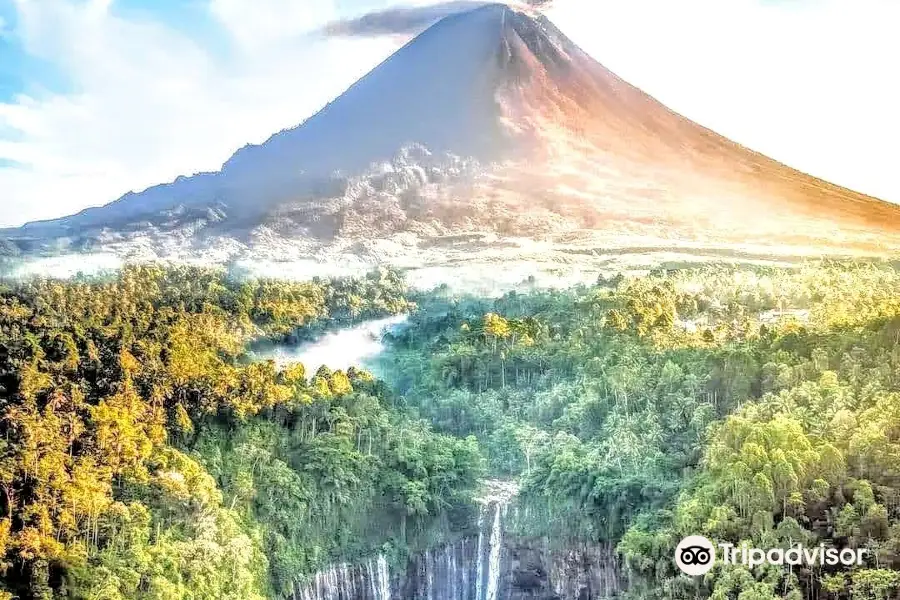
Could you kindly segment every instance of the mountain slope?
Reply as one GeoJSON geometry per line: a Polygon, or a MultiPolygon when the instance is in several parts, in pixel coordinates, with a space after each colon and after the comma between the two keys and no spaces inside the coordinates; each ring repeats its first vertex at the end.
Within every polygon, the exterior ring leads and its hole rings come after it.
{"type": "Polygon", "coordinates": [[[24,247],[108,248],[121,252],[183,256],[216,250],[215,256],[299,257],[325,254],[382,257],[422,251],[449,235],[473,234],[542,240],[555,248],[577,241],[578,250],[635,244],[755,245],[770,248],[840,249],[871,253],[900,248],[900,208],[812,178],[744,148],[676,114],[607,70],[575,45],[545,18],[498,3],[447,17],[424,32],[302,125],[275,135],[262,145],[242,148],[218,172],[186,177],[63,219],[29,224],[4,236],[24,247]]]}

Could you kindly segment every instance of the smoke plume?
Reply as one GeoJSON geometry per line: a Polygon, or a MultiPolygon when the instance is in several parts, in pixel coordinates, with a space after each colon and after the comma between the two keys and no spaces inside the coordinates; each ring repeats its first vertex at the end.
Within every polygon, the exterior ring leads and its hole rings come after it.
{"type": "MultiPolygon", "coordinates": [[[[356,18],[335,21],[325,26],[323,30],[324,34],[331,37],[373,37],[393,35],[415,35],[439,20],[454,14],[471,10],[492,3],[482,0],[457,0],[425,6],[411,7],[399,6],[372,12],[356,18]]],[[[542,10],[548,7],[554,0],[529,0],[525,2],[508,2],[509,6],[542,10]]]]}

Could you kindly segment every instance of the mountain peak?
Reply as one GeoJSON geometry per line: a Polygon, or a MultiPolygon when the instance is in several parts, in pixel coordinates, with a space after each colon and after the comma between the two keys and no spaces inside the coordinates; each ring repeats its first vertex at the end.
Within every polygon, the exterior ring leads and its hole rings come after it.
{"type": "Polygon", "coordinates": [[[540,62],[565,62],[548,33],[547,20],[508,4],[491,3],[443,18],[409,43],[318,113],[298,127],[276,134],[263,145],[244,148],[225,164],[225,171],[246,169],[245,162],[255,169],[254,160],[278,151],[302,152],[313,143],[320,150],[301,157],[306,173],[325,174],[335,169],[353,170],[393,155],[401,147],[410,143],[422,144],[435,152],[486,157],[485,152],[494,149],[502,132],[499,128],[498,90],[513,77],[523,78],[537,56],[540,62]],[[330,152],[321,152],[322,144],[340,144],[340,164],[333,164],[330,152]],[[339,139],[334,139],[331,128],[342,123],[339,139]]]}
{"type": "Polygon", "coordinates": [[[222,243],[239,251],[278,247],[302,253],[331,244],[339,248],[355,247],[353,240],[406,235],[418,239],[476,231],[531,238],[563,234],[618,240],[619,232],[641,239],[726,243],[733,240],[832,246],[836,240],[873,247],[871,228],[895,233],[900,226],[900,209],[805,175],[740,146],[680,116],[610,72],[571,41],[542,14],[516,5],[489,3],[445,17],[420,34],[304,123],[276,134],[261,145],[242,147],[217,172],[184,178],[64,219],[27,226],[11,236],[76,239],[78,245],[131,248],[133,240],[162,250],[193,253],[205,245],[222,243]]]}

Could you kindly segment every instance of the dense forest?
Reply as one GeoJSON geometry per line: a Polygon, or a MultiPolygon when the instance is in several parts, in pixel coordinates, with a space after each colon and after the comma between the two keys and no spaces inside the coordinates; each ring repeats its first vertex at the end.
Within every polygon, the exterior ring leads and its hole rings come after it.
{"type": "Polygon", "coordinates": [[[302,336],[305,329],[410,310],[401,278],[387,271],[366,278],[295,284],[231,279],[222,272],[188,268],[128,267],[112,281],[31,281],[4,284],[0,303],[0,597],[31,599],[253,599],[285,596],[298,578],[336,559],[382,552],[399,556],[435,535],[452,531],[455,513],[463,523],[483,467],[476,441],[439,434],[395,408],[391,392],[363,370],[306,372],[305,366],[246,361],[245,348],[254,341],[302,336]],[[386,548],[384,531],[401,531],[386,548]]]}
{"type": "Polygon", "coordinates": [[[643,277],[601,279],[596,285],[567,290],[512,292],[498,300],[458,299],[441,292],[421,298],[411,326],[393,339],[394,351],[384,358],[383,371],[406,405],[447,435],[477,437],[493,473],[522,479],[520,531],[557,540],[577,539],[617,545],[635,599],[883,599],[900,597],[900,461],[900,271],[891,265],[821,264],[796,269],[709,267],[655,272],[643,277]],[[679,574],[672,558],[679,539],[697,533],[716,541],[786,548],[796,544],[870,548],[870,562],[854,571],[718,566],[701,581],[679,574]]]}
{"type": "Polygon", "coordinates": [[[794,268],[705,266],[606,278],[566,290],[541,290],[528,283],[499,298],[464,297],[443,289],[410,292],[399,274],[382,270],[364,278],[294,283],[256,280],[223,271],[193,268],[129,267],[110,279],[7,281],[0,290],[0,499],[0,597],[121,599],[277,598],[289,593],[295,582],[329,562],[383,554],[395,561],[467,528],[482,477],[519,479],[518,518],[507,525],[522,535],[545,536],[558,545],[576,540],[615,546],[635,599],[796,600],[885,600],[900,597],[900,271],[892,264],[823,263],[794,268]],[[392,333],[373,372],[251,360],[247,349],[263,343],[301,340],[329,328],[396,313],[410,313],[408,326],[392,333]],[[677,541],[689,534],[762,547],[825,546],[871,549],[866,565],[855,569],[722,566],[698,580],[679,574],[672,559],[677,541]]]}

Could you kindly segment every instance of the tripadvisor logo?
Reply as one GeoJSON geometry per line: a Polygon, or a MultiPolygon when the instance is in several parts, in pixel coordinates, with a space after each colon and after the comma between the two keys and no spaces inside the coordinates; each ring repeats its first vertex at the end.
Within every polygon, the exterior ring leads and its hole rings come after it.
{"type": "Polygon", "coordinates": [[[724,564],[740,564],[751,568],[765,564],[778,565],[839,566],[861,566],[868,549],[846,549],[826,548],[824,544],[810,548],[799,545],[786,549],[774,548],[766,550],[745,545],[738,546],[728,543],[718,543],[718,551],[710,540],[702,536],[688,536],[679,542],[675,552],[675,561],[680,570],[686,574],[696,576],[705,574],[711,570],[717,559],[724,564]]]}
{"type": "Polygon", "coordinates": [[[704,537],[695,535],[684,538],[678,545],[675,552],[675,561],[680,570],[686,574],[694,576],[702,575],[708,572],[713,566],[716,556],[715,549],[711,541],[704,537]]]}

